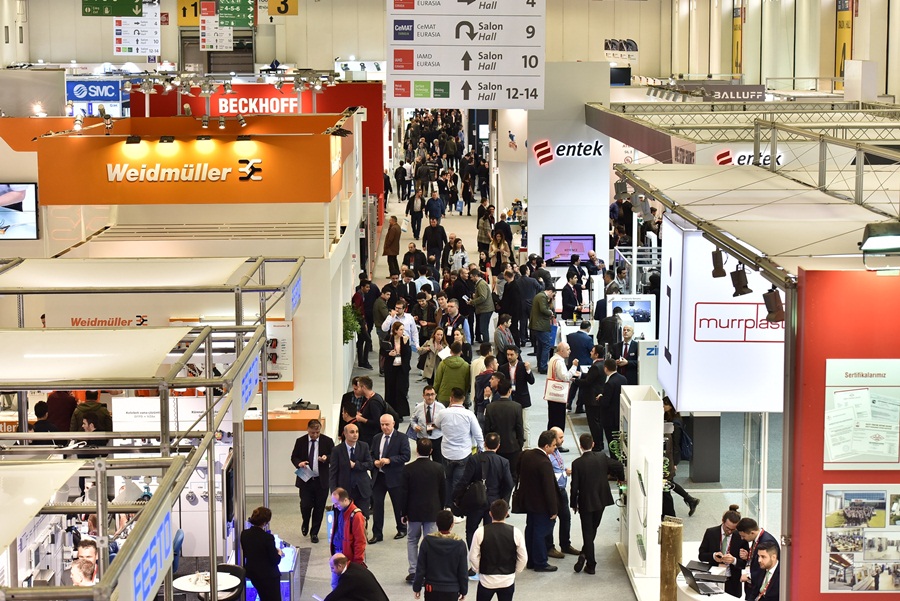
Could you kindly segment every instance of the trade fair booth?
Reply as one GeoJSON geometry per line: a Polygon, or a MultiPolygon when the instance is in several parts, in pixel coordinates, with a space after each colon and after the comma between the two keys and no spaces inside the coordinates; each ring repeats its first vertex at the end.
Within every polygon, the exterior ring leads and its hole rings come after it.
{"type": "MultiPolygon", "coordinates": [[[[206,543],[204,554],[214,566],[220,556],[226,562],[241,564],[236,541],[246,515],[242,490],[246,469],[241,452],[229,453],[232,443],[217,434],[240,424],[260,385],[258,369],[266,351],[264,326],[166,327],[2,330],[4,371],[0,387],[25,393],[55,390],[156,390],[161,398],[156,408],[144,398],[128,397],[133,416],[145,413],[142,425],[127,417],[128,404],[116,409],[113,432],[78,432],[75,440],[60,440],[62,433],[2,433],[2,492],[7,512],[2,531],[3,596],[18,599],[83,599],[85,589],[61,584],[71,561],[75,534],[82,531],[95,537],[99,551],[97,582],[91,594],[106,598],[145,600],[153,597],[164,580],[164,598],[173,599],[172,571],[187,546],[206,543]],[[200,364],[209,367],[221,361],[224,373],[197,378],[185,373],[186,366],[200,364]],[[199,386],[205,389],[199,403],[181,403],[177,390],[199,386]],[[85,480],[84,501],[74,503],[69,480],[79,475],[85,480]],[[96,533],[90,531],[90,520],[75,515],[96,513],[96,533]],[[201,500],[188,498],[202,487],[201,500]],[[109,526],[110,517],[120,518],[115,527],[109,526]],[[190,510],[190,506],[203,505],[200,512],[190,510]]],[[[215,569],[210,574],[208,588],[214,596],[219,589],[215,569]]],[[[24,402],[19,407],[20,416],[28,415],[24,402]]]]}
{"type": "MultiPolygon", "coordinates": [[[[244,426],[240,426],[234,431],[251,464],[261,469],[249,471],[247,485],[250,491],[261,491],[266,500],[270,489],[269,446],[293,443],[293,438],[281,428],[289,424],[289,430],[305,429],[307,420],[320,417],[318,413],[275,409],[276,403],[290,405],[295,399],[295,389],[303,381],[294,359],[295,349],[300,346],[293,327],[294,317],[301,304],[301,272],[305,258],[269,257],[203,258],[187,259],[167,258],[145,259],[20,259],[0,261],[0,303],[7,306],[6,316],[18,315],[17,322],[0,324],[6,327],[37,327],[39,315],[45,326],[53,328],[172,326],[235,325],[261,325],[266,333],[266,352],[259,376],[267,383],[244,425],[251,433],[244,438],[244,426]],[[270,434],[270,418],[277,421],[279,430],[270,434]]],[[[213,371],[197,365],[193,372],[196,377],[209,377],[213,371]]],[[[279,486],[294,485],[285,475],[277,478],[279,486]]],[[[24,407],[24,396],[20,394],[19,406],[24,407]]],[[[23,416],[20,412],[18,422],[21,428],[23,416]]]]}
{"type": "Polygon", "coordinates": [[[899,466],[900,421],[896,348],[900,319],[890,312],[880,315],[875,329],[858,321],[860,299],[875,299],[889,307],[900,300],[896,271],[884,270],[876,261],[896,262],[896,250],[860,251],[860,243],[872,237],[872,223],[895,227],[898,218],[831,195],[759,167],[660,165],[615,166],[634,189],[662,203],[670,214],[662,229],[663,259],[659,376],[666,393],[675,398],[679,410],[718,411],[761,411],[757,438],[750,441],[747,461],[763,474],[748,514],[781,539],[781,596],[816,600],[840,591],[890,590],[891,554],[884,542],[896,538],[892,504],[900,495],[894,484],[899,466]],[[803,468],[783,471],[782,491],[766,492],[767,446],[766,419],[781,407],[784,420],[783,465],[803,468]],[[717,348],[729,363],[722,366],[706,351],[717,348]],[[848,547],[841,542],[851,528],[855,542],[848,547]],[[812,574],[819,574],[820,586],[810,587],[812,574]],[[710,257],[714,250],[725,254],[724,262],[710,257]]]}

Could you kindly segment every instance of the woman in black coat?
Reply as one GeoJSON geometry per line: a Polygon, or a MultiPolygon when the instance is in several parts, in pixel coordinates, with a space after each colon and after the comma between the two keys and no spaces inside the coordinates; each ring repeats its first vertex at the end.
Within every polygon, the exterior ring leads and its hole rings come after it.
{"type": "Polygon", "coordinates": [[[247,576],[258,593],[259,601],[282,601],[281,590],[279,564],[284,552],[276,547],[274,536],[266,530],[272,515],[271,510],[265,507],[258,507],[253,512],[248,521],[252,524],[251,528],[246,529],[241,533],[240,540],[244,558],[244,562],[247,576]]]}
{"type": "Polygon", "coordinates": [[[384,399],[402,418],[410,415],[408,399],[410,365],[411,359],[411,348],[409,336],[406,335],[404,323],[398,321],[393,323],[391,327],[391,334],[381,342],[381,354],[383,358],[385,385],[384,399]]]}

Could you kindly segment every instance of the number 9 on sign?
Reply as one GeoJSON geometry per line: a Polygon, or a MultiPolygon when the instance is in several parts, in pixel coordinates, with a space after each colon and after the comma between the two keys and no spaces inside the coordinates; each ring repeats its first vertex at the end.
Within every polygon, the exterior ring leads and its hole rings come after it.
{"type": "Polygon", "coordinates": [[[297,16],[299,13],[299,0],[269,0],[269,10],[268,12],[270,16],[297,16]]]}

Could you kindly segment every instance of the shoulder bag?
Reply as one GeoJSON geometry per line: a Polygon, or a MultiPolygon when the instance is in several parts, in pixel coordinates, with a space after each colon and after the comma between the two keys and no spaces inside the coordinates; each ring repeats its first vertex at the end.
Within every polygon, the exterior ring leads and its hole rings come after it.
{"type": "Polygon", "coordinates": [[[555,369],[560,358],[557,356],[552,359],[548,368],[548,376],[545,385],[543,399],[549,402],[567,403],[570,386],[570,382],[563,381],[555,379],[555,369]]]}

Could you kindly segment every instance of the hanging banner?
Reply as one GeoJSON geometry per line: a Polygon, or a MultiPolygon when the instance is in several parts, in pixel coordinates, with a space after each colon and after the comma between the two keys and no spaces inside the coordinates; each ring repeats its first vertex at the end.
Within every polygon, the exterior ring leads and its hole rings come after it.
{"type": "MultiPolygon", "coordinates": [[[[851,4],[851,0],[837,0],[836,11],[835,54],[835,67],[834,76],[843,78],[845,71],[844,67],[845,61],[852,58],[852,38],[853,16],[851,4]]],[[[835,82],[835,90],[844,90],[843,82],[835,82]]]]}
{"type": "Polygon", "coordinates": [[[161,55],[160,6],[148,1],[143,4],[143,15],[139,17],[123,17],[114,19],[114,55],[134,55],[157,56],[161,55]]]}
{"type": "Polygon", "coordinates": [[[740,1],[733,6],[732,27],[732,74],[742,74],[742,10],[740,6],[740,1]]]}

